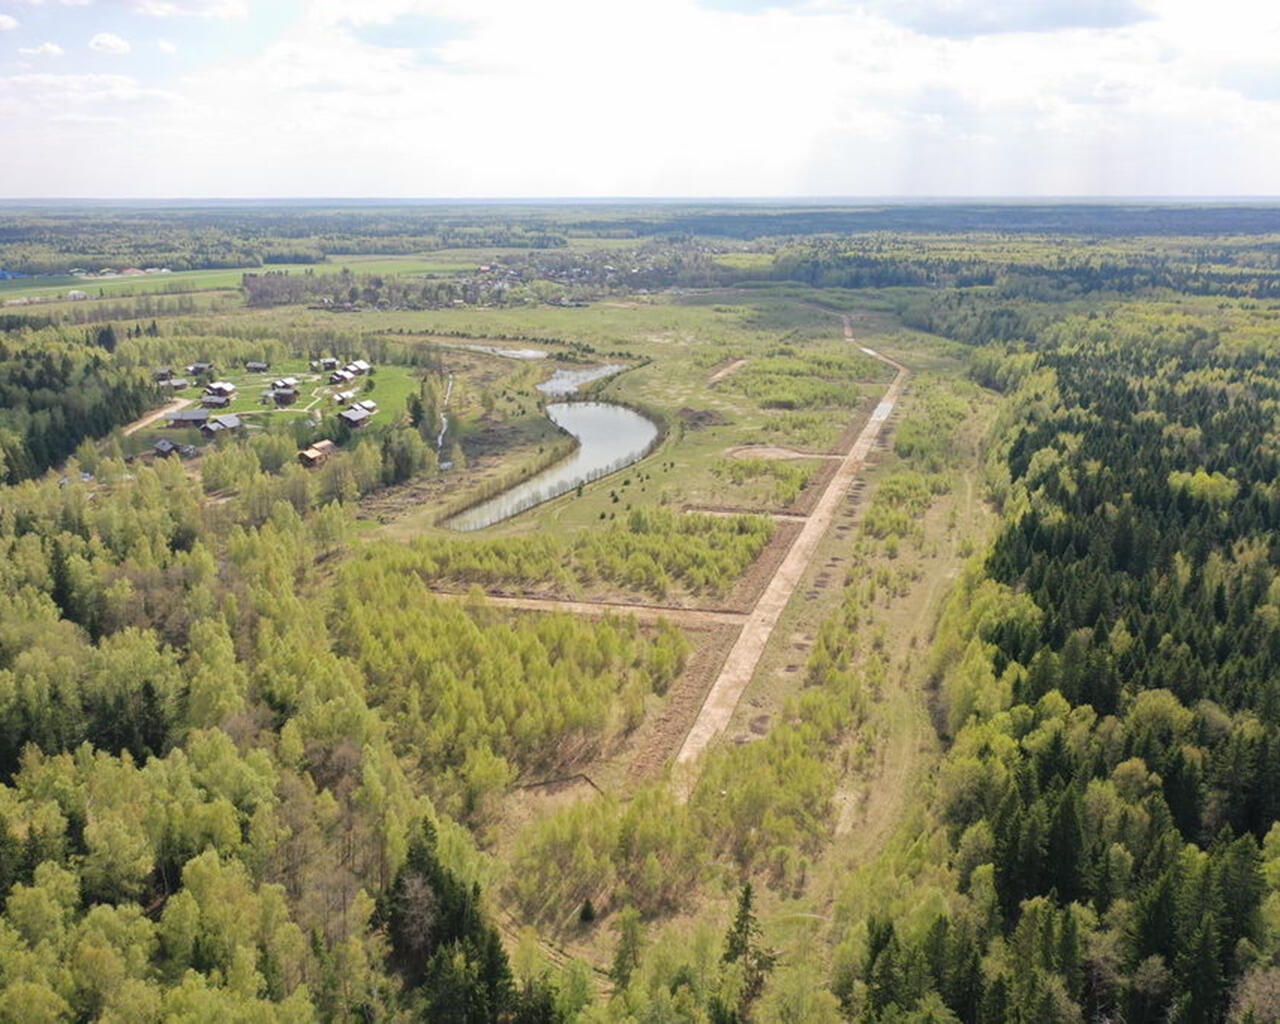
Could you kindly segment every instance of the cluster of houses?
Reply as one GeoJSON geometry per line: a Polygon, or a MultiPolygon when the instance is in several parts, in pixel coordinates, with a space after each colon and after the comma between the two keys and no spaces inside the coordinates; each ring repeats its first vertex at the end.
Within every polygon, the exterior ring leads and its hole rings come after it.
{"type": "Polygon", "coordinates": [[[226,381],[214,381],[206,385],[201,401],[202,408],[211,409],[224,409],[228,407],[233,399],[237,389],[235,385],[226,381]]]}
{"type": "Polygon", "coordinates": [[[377,403],[372,400],[365,400],[354,403],[348,408],[338,414],[340,419],[348,426],[354,429],[364,426],[377,410],[377,403]]]}
{"type": "MultiPolygon", "coordinates": [[[[224,434],[238,432],[245,426],[239,415],[219,411],[229,408],[237,392],[236,384],[223,380],[213,380],[205,385],[199,408],[186,408],[168,413],[166,422],[168,427],[177,429],[198,428],[206,439],[212,440],[224,434]]],[[[213,363],[199,362],[185,367],[186,376],[180,377],[170,368],[157,369],[152,373],[157,385],[177,391],[190,387],[199,379],[208,379],[216,369],[213,363]]],[[[377,411],[377,403],[372,400],[356,401],[356,390],[345,390],[334,395],[336,402],[348,406],[337,415],[349,428],[360,429],[377,411]]],[[[324,358],[312,364],[314,369],[330,371],[330,383],[346,383],[371,372],[372,365],[361,358],[342,366],[337,358],[324,358]]],[[[280,407],[292,405],[300,398],[300,381],[298,377],[286,376],[272,381],[270,387],[264,391],[262,401],[280,407]]],[[[306,466],[319,466],[338,448],[333,441],[322,440],[298,453],[299,461],[306,466]]],[[[163,439],[152,446],[156,457],[182,456],[187,457],[197,454],[194,447],[163,439]]],[[[249,360],[244,365],[247,373],[267,373],[270,369],[269,362],[249,360]]]]}
{"type": "Polygon", "coordinates": [[[264,391],[262,400],[265,405],[272,402],[278,407],[293,405],[299,397],[299,380],[293,376],[276,379],[272,383],[271,388],[264,391]]]}
{"type": "Polygon", "coordinates": [[[243,427],[243,422],[238,415],[230,413],[215,414],[206,408],[194,409],[189,408],[171,412],[167,418],[167,427],[181,429],[190,428],[198,428],[207,439],[212,439],[223,434],[238,431],[243,427]]]}
{"type": "Polygon", "coordinates": [[[161,368],[153,371],[153,378],[157,386],[175,391],[183,390],[191,386],[191,382],[187,378],[175,376],[172,368],[161,368]]]}
{"type": "Polygon", "coordinates": [[[336,359],[322,359],[321,368],[326,370],[333,369],[327,382],[332,385],[338,385],[349,383],[359,377],[369,373],[372,368],[370,363],[362,359],[355,360],[343,367],[338,368],[336,359]]]}

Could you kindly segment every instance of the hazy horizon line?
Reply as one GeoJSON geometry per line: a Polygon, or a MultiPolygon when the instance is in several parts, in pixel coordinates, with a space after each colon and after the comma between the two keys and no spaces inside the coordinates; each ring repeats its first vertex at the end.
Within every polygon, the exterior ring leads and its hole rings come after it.
{"type": "Polygon", "coordinates": [[[1182,205],[1212,205],[1280,204],[1280,194],[1240,195],[1152,194],[1077,194],[1073,195],[1025,194],[999,195],[976,194],[972,195],[876,195],[644,196],[177,196],[0,196],[0,206],[11,208],[86,206],[264,205],[315,205],[326,204],[369,205],[476,206],[645,205],[779,205],[783,206],[928,205],[986,204],[991,205],[1114,205],[1132,203],[1182,205]]]}

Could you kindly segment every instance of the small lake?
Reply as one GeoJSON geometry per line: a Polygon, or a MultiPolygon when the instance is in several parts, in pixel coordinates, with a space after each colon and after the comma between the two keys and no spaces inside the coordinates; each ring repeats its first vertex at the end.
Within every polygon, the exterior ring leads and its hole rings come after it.
{"type": "MultiPolygon", "coordinates": [[[[580,445],[573,453],[522,483],[448,520],[444,525],[455,530],[470,531],[484,528],[635,462],[646,455],[659,436],[659,428],[653,421],[630,409],[613,403],[588,401],[552,403],[545,410],[552,421],[578,439],[580,445]]],[[[618,368],[601,368],[616,372],[618,368]]]]}
{"type": "Polygon", "coordinates": [[[626,368],[621,364],[610,364],[605,366],[571,369],[559,368],[554,371],[552,377],[536,386],[538,391],[549,396],[560,397],[576,393],[581,386],[596,380],[611,376],[626,368]]]}

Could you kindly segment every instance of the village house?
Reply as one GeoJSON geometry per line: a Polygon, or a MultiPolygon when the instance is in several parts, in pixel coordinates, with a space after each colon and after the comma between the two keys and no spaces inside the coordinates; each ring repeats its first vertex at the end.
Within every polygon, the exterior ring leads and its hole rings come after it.
{"type": "Polygon", "coordinates": [[[290,376],[273,381],[272,387],[276,389],[296,388],[299,383],[297,378],[290,376]]]}
{"type": "Polygon", "coordinates": [[[371,400],[364,400],[354,403],[354,406],[363,409],[372,415],[378,409],[376,401],[369,399],[371,400]]]}
{"type": "Polygon", "coordinates": [[[277,406],[285,406],[294,404],[300,395],[296,387],[286,387],[284,388],[276,388],[267,393],[269,393],[277,406]]]}
{"type": "Polygon", "coordinates": [[[171,380],[173,376],[173,372],[170,367],[153,369],[153,379],[158,382],[163,382],[171,380]]]}
{"type": "Polygon", "coordinates": [[[339,360],[333,357],[325,357],[319,360],[319,368],[325,371],[332,371],[338,369],[339,365],[339,360]]]}
{"type": "Polygon", "coordinates": [[[339,418],[345,422],[351,429],[357,429],[363,426],[369,419],[371,415],[369,411],[358,406],[354,406],[338,414],[339,418]]]}
{"type": "Polygon", "coordinates": [[[317,442],[311,446],[299,452],[299,460],[304,466],[313,467],[321,464],[338,449],[336,445],[332,440],[325,439],[317,442]]]}
{"type": "Polygon", "coordinates": [[[157,457],[166,457],[179,453],[179,446],[175,443],[166,438],[162,438],[153,445],[153,451],[157,457]]]}
{"type": "Polygon", "coordinates": [[[190,382],[185,378],[177,377],[160,382],[161,387],[167,387],[172,390],[182,390],[191,386],[190,382]]]}
{"type": "Polygon", "coordinates": [[[184,371],[194,376],[200,376],[208,373],[212,373],[214,369],[214,364],[206,362],[198,362],[187,366],[184,371]]]}
{"type": "Polygon", "coordinates": [[[255,373],[264,373],[269,371],[270,367],[269,363],[261,361],[246,361],[245,366],[246,372],[255,373]]]}
{"type": "Polygon", "coordinates": [[[198,427],[203,426],[208,420],[211,414],[205,409],[182,409],[169,414],[167,418],[168,426],[176,428],[198,427]]]}
{"type": "Polygon", "coordinates": [[[215,381],[205,386],[206,394],[225,396],[233,396],[237,389],[235,385],[226,381],[215,381]]]}
{"type": "Polygon", "coordinates": [[[348,383],[354,379],[355,375],[346,368],[341,370],[337,370],[330,375],[328,383],[333,384],[341,384],[348,383]]]}
{"type": "Polygon", "coordinates": [[[224,414],[211,417],[201,428],[202,433],[207,439],[212,439],[223,434],[239,430],[242,426],[242,422],[236,414],[224,414]]]}
{"type": "Polygon", "coordinates": [[[217,394],[210,394],[206,393],[201,400],[201,407],[208,409],[224,409],[230,406],[231,400],[230,396],[217,394]]]}

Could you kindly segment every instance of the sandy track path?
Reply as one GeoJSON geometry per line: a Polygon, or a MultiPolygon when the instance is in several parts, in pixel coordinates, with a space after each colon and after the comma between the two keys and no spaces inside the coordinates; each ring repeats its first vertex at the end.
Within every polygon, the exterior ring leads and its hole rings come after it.
{"type": "Polygon", "coordinates": [[[175,412],[185,408],[195,400],[188,398],[180,398],[172,401],[166,405],[145,415],[122,429],[122,435],[128,436],[175,412]]]}
{"type": "MultiPolygon", "coordinates": [[[[860,350],[896,368],[895,377],[853,445],[849,449],[788,553],[748,617],[676,758],[677,767],[690,765],[725,730],[784,609],[794,593],[820,542],[896,405],[908,373],[905,366],[862,345],[860,350]]],[[[854,341],[851,320],[844,318],[845,339],[854,341]]],[[[692,785],[692,773],[686,772],[683,789],[692,785]]]]}
{"type": "Polygon", "coordinates": [[[745,357],[732,362],[711,374],[708,379],[708,384],[713,384],[739,371],[749,361],[745,357]]]}

